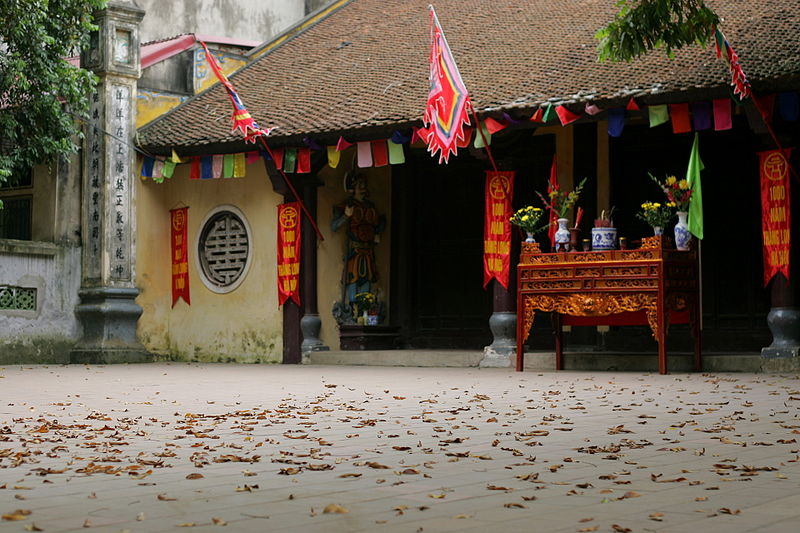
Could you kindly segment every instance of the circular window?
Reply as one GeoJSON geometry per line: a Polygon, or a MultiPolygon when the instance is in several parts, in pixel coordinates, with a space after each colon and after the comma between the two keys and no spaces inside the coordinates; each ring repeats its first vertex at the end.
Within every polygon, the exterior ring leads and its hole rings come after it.
{"type": "Polygon", "coordinates": [[[249,228],[243,215],[240,211],[232,206],[220,206],[206,216],[198,242],[198,258],[200,269],[203,274],[202,279],[207,288],[218,293],[226,293],[234,290],[243,280],[249,267],[250,253],[249,228]]]}

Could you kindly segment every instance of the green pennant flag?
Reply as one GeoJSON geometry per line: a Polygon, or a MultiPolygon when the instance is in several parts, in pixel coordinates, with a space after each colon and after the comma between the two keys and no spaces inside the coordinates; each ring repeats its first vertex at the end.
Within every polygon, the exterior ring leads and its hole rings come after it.
{"type": "Polygon", "coordinates": [[[233,177],[234,173],[234,162],[235,154],[225,154],[223,160],[223,178],[229,178],[233,177]]]}
{"type": "Polygon", "coordinates": [[[701,171],[705,168],[699,156],[699,139],[698,134],[696,131],[686,174],[686,179],[692,191],[690,202],[688,218],[688,231],[700,240],[704,238],[703,225],[703,210],[701,184],[701,171]]]}
{"type": "Polygon", "coordinates": [[[548,104],[548,106],[546,109],[542,118],[542,123],[546,123],[555,117],[556,115],[554,107],[552,104],[548,104]]]}
{"type": "Polygon", "coordinates": [[[649,118],[649,125],[651,128],[667,122],[669,121],[669,117],[667,105],[656,105],[654,106],[648,106],[649,118]]]}
{"type": "Polygon", "coordinates": [[[475,135],[474,143],[473,144],[476,149],[485,147],[487,145],[491,145],[492,136],[487,127],[485,123],[486,122],[482,122],[480,128],[484,134],[481,136],[481,132],[476,130],[475,135]],[[486,139],[486,143],[484,143],[484,138],[486,139]]]}
{"type": "Polygon", "coordinates": [[[288,173],[294,173],[296,169],[297,152],[296,148],[286,148],[284,155],[283,170],[288,173]]]}
{"type": "Polygon", "coordinates": [[[389,163],[393,165],[397,164],[401,164],[405,162],[404,151],[402,144],[396,144],[392,141],[388,142],[389,159],[389,163]]]}
{"type": "Polygon", "coordinates": [[[176,164],[172,159],[165,159],[162,174],[162,178],[172,178],[176,164]]]}

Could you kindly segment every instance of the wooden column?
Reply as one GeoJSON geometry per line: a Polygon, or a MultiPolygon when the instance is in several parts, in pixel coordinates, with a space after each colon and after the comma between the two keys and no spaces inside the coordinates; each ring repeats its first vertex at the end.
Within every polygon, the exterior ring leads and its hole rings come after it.
{"type": "MultiPolygon", "coordinates": [[[[314,229],[307,217],[302,217],[301,270],[300,274],[301,290],[301,301],[303,305],[303,313],[299,323],[302,335],[301,346],[302,360],[306,361],[311,351],[326,351],[330,349],[320,339],[321,320],[318,311],[318,297],[317,293],[318,281],[317,253],[318,239],[314,229]]],[[[308,211],[316,222],[317,216],[317,191],[320,183],[315,175],[303,181],[303,200],[308,211]]]]}

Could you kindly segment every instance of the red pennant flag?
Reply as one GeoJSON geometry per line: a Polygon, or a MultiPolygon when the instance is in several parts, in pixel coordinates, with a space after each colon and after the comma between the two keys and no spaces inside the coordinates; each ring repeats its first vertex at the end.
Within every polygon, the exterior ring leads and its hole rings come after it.
{"type": "Polygon", "coordinates": [[[414,127],[412,130],[412,134],[410,144],[414,144],[416,141],[420,141],[424,143],[427,143],[426,139],[430,133],[428,129],[424,128],[420,128],[414,127]]]}
{"type": "Polygon", "coordinates": [[[219,81],[223,84],[230,97],[234,109],[232,119],[233,125],[232,132],[238,129],[244,134],[246,142],[254,142],[257,137],[261,135],[268,135],[271,129],[262,129],[251,116],[245,107],[238,94],[221,69],[214,56],[212,55],[204,42],[200,41],[205,53],[206,60],[219,81]]]}
{"type": "Polygon", "coordinates": [[[191,158],[190,174],[189,179],[200,179],[200,175],[201,171],[200,166],[200,156],[195,156],[191,158]]]}
{"type": "Polygon", "coordinates": [[[183,298],[188,306],[190,303],[188,260],[187,217],[188,207],[183,207],[170,210],[172,281],[172,307],[174,307],[179,298],[183,298]]]}
{"type": "Polygon", "coordinates": [[[543,115],[544,113],[543,108],[539,107],[533,114],[529,120],[532,122],[543,122],[543,115]]]}
{"type": "Polygon", "coordinates": [[[276,169],[280,170],[283,166],[284,154],[284,148],[272,148],[271,153],[276,169]]]}
{"type": "MultiPolygon", "coordinates": [[[[555,234],[557,230],[557,214],[555,210],[554,200],[550,199],[550,205],[551,209],[549,210],[550,214],[549,219],[548,234],[551,244],[551,249],[555,252],[555,234]]],[[[548,187],[548,194],[559,189],[557,174],[557,155],[554,153],[552,162],[548,187]]]]}
{"type": "Polygon", "coordinates": [[[388,149],[386,140],[375,140],[371,141],[372,149],[373,160],[373,164],[375,167],[379,167],[388,165],[388,149]]]}
{"type": "Polygon", "coordinates": [[[298,202],[284,203],[278,206],[277,243],[277,277],[279,305],[283,305],[290,297],[299,307],[301,304],[299,290],[300,256],[301,240],[300,207],[298,202]]]}
{"type": "Polygon", "coordinates": [[[758,98],[759,107],[758,107],[763,119],[766,124],[771,124],[773,115],[774,107],[776,96],[775,94],[769,94],[758,98]]]}
{"type": "Polygon", "coordinates": [[[465,132],[465,136],[463,140],[457,140],[457,148],[467,148],[471,142],[473,131],[474,133],[475,128],[471,127],[466,127],[464,131],[465,132]]]}
{"type": "Polygon", "coordinates": [[[555,110],[563,127],[579,119],[580,115],[573,113],[568,109],[564,106],[558,106],[555,110]]]}
{"type": "Polygon", "coordinates": [[[311,148],[299,148],[297,151],[296,173],[311,173],[311,148]]]}
{"type": "Polygon", "coordinates": [[[353,146],[353,143],[351,143],[345,140],[344,137],[340,136],[336,146],[336,150],[340,152],[345,150],[346,149],[351,146],[353,146]]]}
{"type": "Polygon", "coordinates": [[[484,124],[487,130],[491,135],[506,128],[508,125],[498,121],[490,117],[488,117],[484,120],[484,124]]]}
{"type": "Polygon", "coordinates": [[[689,107],[687,103],[681,103],[679,104],[669,104],[669,111],[672,122],[673,133],[682,133],[691,131],[691,124],[689,116],[689,107]]]}
{"type": "Polygon", "coordinates": [[[631,97],[628,102],[626,106],[626,110],[633,111],[639,111],[640,109],[633,97],[631,97]]]}
{"type": "Polygon", "coordinates": [[[423,119],[424,124],[428,129],[428,134],[425,139],[432,157],[439,151],[439,162],[447,162],[450,155],[457,153],[457,142],[464,139],[464,126],[471,124],[468,115],[472,107],[468,92],[461,77],[433,7],[430,5],[430,52],[429,56],[430,74],[430,89],[423,119]]]}

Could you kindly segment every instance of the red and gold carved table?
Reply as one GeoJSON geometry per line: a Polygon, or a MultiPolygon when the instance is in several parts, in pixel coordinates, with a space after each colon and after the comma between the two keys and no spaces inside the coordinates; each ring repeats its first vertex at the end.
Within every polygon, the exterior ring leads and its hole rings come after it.
{"type": "Polygon", "coordinates": [[[517,342],[516,371],[522,371],[524,362],[524,343],[528,336],[537,311],[554,313],[556,364],[558,370],[563,369],[562,325],[649,325],[658,346],[658,364],[661,375],[667,373],[666,346],[667,331],[670,323],[688,323],[694,339],[694,369],[701,370],[701,353],[698,260],[697,251],[681,251],[664,248],[659,238],[647,238],[640,249],[582,252],[538,253],[538,245],[524,245],[517,270],[517,342]]]}

